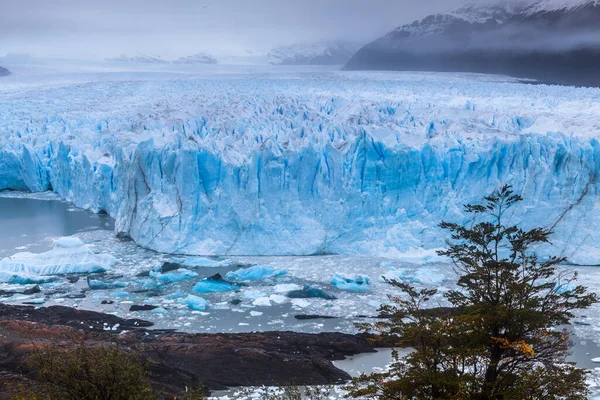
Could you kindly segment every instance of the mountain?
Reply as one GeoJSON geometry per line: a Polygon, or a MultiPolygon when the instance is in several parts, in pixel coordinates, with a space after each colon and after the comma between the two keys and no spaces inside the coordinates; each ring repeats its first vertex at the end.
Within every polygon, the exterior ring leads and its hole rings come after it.
{"type": "Polygon", "coordinates": [[[9,70],[5,68],[0,66],[0,76],[5,76],[10,75],[10,71],[9,70]]]}
{"type": "Polygon", "coordinates": [[[214,57],[208,54],[203,53],[199,53],[194,55],[179,58],[179,59],[173,62],[176,64],[217,64],[218,60],[214,57]]]}
{"type": "Polygon", "coordinates": [[[163,60],[160,56],[148,55],[144,55],[128,56],[124,54],[113,58],[106,58],[106,61],[112,62],[127,63],[137,63],[158,64],[167,64],[169,61],[163,60]]]}
{"type": "Polygon", "coordinates": [[[276,65],[342,65],[346,63],[359,48],[359,46],[351,43],[330,41],[322,41],[317,43],[307,44],[297,44],[275,48],[268,55],[269,63],[276,65]]]}
{"type": "Polygon", "coordinates": [[[544,0],[522,2],[470,5],[445,13],[429,16],[421,20],[402,26],[359,50],[346,65],[347,70],[402,70],[485,73],[502,74],[554,83],[590,86],[600,86],[600,74],[596,68],[600,63],[600,0],[544,0]]]}

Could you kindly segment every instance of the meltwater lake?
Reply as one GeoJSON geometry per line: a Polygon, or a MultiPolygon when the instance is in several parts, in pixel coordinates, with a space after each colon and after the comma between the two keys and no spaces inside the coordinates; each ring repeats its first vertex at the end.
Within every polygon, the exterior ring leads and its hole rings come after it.
{"type": "MultiPolygon", "coordinates": [[[[355,333],[354,323],[373,320],[379,306],[391,292],[376,276],[393,267],[416,271],[423,270],[431,272],[430,285],[437,285],[442,293],[453,285],[450,267],[442,265],[416,265],[368,257],[324,256],[314,257],[237,257],[225,258],[173,256],[142,249],[130,240],[115,236],[113,218],[83,210],[48,193],[34,195],[15,192],[2,192],[0,196],[0,260],[22,252],[42,254],[51,250],[59,237],[77,236],[95,253],[108,253],[117,259],[117,263],[107,273],[84,275],[65,275],[41,284],[41,293],[30,295],[17,294],[0,300],[12,304],[32,304],[38,306],[61,305],[115,314],[123,317],[145,319],[154,322],[157,329],[172,329],[193,332],[234,332],[292,330],[304,332],[341,331],[355,333]],[[203,311],[193,310],[179,300],[192,291],[198,281],[219,274],[223,276],[252,265],[263,265],[287,271],[285,275],[247,282],[235,292],[196,294],[208,300],[208,307],[203,311]],[[371,289],[367,292],[348,292],[337,289],[328,282],[329,276],[323,276],[322,271],[335,269],[344,273],[363,273],[372,277],[371,289]],[[197,275],[191,279],[152,283],[148,273],[166,262],[180,262],[197,275]],[[306,285],[325,291],[336,299],[291,299],[284,297],[287,290],[300,289],[306,285]],[[89,277],[109,284],[104,288],[96,289],[90,288],[89,277]],[[130,311],[132,305],[149,305],[158,307],[150,311],[130,311]],[[120,283],[111,288],[111,281],[120,283]]],[[[591,369],[599,365],[590,360],[600,356],[600,349],[594,340],[598,331],[598,322],[594,309],[577,317],[572,329],[577,333],[570,359],[582,367],[591,369]]],[[[339,364],[350,371],[367,371],[383,362],[389,362],[389,351],[384,351],[377,356],[361,355],[339,364]]],[[[600,281],[598,267],[577,267],[583,282],[600,281]]],[[[19,285],[0,282],[0,289],[18,292],[33,285],[19,285]]]]}

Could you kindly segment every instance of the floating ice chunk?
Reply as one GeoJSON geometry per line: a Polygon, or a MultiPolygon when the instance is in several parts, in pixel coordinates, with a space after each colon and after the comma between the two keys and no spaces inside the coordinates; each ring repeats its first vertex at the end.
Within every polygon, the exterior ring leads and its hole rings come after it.
{"type": "Polygon", "coordinates": [[[193,292],[198,293],[206,293],[225,292],[239,290],[242,285],[229,282],[223,279],[220,274],[216,274],[197,283],[192,290],[193,292]]]}
{"type": "Polygon", "coordinates": [[[278,304],[282,304],[286,302],[287,302],[287,298],[285,296],[277,294],[274,294],[269,296],[269,300],[274,303],[278,304]]]}
{"type": "Polygon", "coordinates": [[[88,279],[88,285],[90,289],[95,290],[103,290],[119,288],[124,288],[128,286],[128,282],[122,282],[116,281],[114,282],[104,281],[96,279],[88,279]]]}
{"type": "Polygon", "coordinates": [[[18,274],[4,271],[0,271],[0,282],[3,283],[22,285],[39,284],[50,283],[55,282],[57,278],[53,277],[43,276],[38,276],[26,274],[18,274]]]}
{"type": "Polygon", "coordinates": [[[166,296],[165,297],[165,298],[170,300],[179,299],[183,298],[187,296],[187,294],[182,292],[177,292],[175,293],[170,294],[166,296]]]}
{"type": "Polygon", "coordinates": [[[292,299],[291,301],[293,306],[301,308],[305,308],[309,306],[310,306],[311,303],[306,300],[302,299],[292,299]]]}
{"type": "Polygon", "coordinates": [[[203,257],[188,257],[184,259],[177,260],[177,262],[184,266],[191,267],[216,268],[231,266],[232,262],[228,260],[217,260],[209,258],[203,257]]]}
{"type": "Polygon", "coordinates": [[[183,301],[184,305],[185,304],[191,309],[195,311],[205,311],[208,306],[208,301],[200,297],[192,295],[188,295],[183,301]]]}
{"type": "Polygon", "coordinates": [[[442,283],[447,279],[445,275],[436,268],[426,267],[424,266],[411,273],[404,269],[400,269],[392,268],[390,271],[383,275],[383,277],[389,280],[394,280],[426,285],[438,285],[442,283]]]}
{"type": "Polygon", "coordinates": [[[43,298],[33,298],[35,299],[31,299],[26,302],[27,304],[36,305],[43,304],[45,303],[45,299],[43,298]]]}
{"type": "Polygon", "coordinates": [[[95,254],[78,237],[66,237],[57,240],[54,245],[53,249],[47,252],[38,254],[28,252],[18,253],[11,256],[0,261],[0,271],[5,272],[10,272],[18,274],[35,275],[53,275],[76,274],[94,273],[105,272],[112,266],[116,264],[117,260],[112,256],[107,254],[95,254]]]}
{"type": "Polygon", "coordinates": [[[306,284],[302,290],[294,290],[287,293],[287,297],[292,298],[298,299],[313,298],[319,298],[329,300],[335,300],[336,298],[335,296],[331,295],[320,289],[314,288],[306,284]]]}
{"type": "Polygon", "coordinates": [[[158,308],[151,310],[151,313],[160,314],[164,314],[169,312],[164,308],[162,307],[158,307],[158,308]]]}
{"type": "Polygon", "coordinates": [[[575,284],[563,281],[560,281],[555,283],[554,290],[555,290],[557,294],[564,294],[568,292],[572,291],[576,289],[576,285],[575,284]]]}
{"type": "Polygon", "coordinates": [[[250,315],[254,317],[261,316],[263,315],[263,312],[253,311],[252,312],[251,310],[250,315]]]}
{"type": "Polygon", "coordinates": [[[165,273],[153,271],[150,272],[150,276],[160,282],[178,282],[191,279],[198,277],[198,275],[196,272],[185,269],[180,269],[165,273]]]}
{"type": "Polygon", "coordinates": [[[158,286],[155,280],[151,279],[140,279],[139,282],[143,290],[154,290],[158,288],[158,286]]]}
{"type": "Polygon", "coordinates": [[[252,304],[255,306],[271,306],[270,298],[268,297],[261,297],[254,300],[252,304]]]}
{"type": "Polygon", "coordinates": [[[290,292],[291,291],[297,290],[301,290],[302,286],[295,284],[279,284],[274,286],[274,289],[275,293],[282,293],[286,294],[290,292]]]}
{"type": "Polygon", "coordinates": [[[287,271],[278,270],[273,268],[264,266],[257,265],[249,268],[242,269],[228,272],[226,275],[227,278],[238,281],[253,280],[261,280],[269,278],[282,276],[287,274],[287,271]]]}
{"type": "Polygon", "coordinates": [[[339,274],[337,274],[332,278],[331,283],[332,285],[339,289],[353,291],[366,291],[370,289],[369,284],[370,282],[370,278],[365,276],[357,275],[353,277],[349,277],[339,274]]]}
{"type": "Polygon", "coordinates": [[[254,301],[255,300],[262,297],[268,297],[268,294],[263,291],[255,289],[247,289],[249,290],[244,290],[242,293],[242,297],[246,298],[245,299],[254,301]]]}

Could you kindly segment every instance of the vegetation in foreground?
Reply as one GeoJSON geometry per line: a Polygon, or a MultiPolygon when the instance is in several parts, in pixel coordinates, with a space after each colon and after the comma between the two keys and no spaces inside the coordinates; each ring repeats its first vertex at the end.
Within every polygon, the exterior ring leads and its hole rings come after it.
{"type": "MultiPolygon", "coordinates": [[[[166,398],[153,390],[143,361],[139,355],[118,348],[114,346],[105,346],[90,347],[81,342],[77,347],[68,349],[60,348],[50,344],[37,347],[33,352],[29,360],[30,368],[36,373],[36,383],[30,385],[24,384],[13,388],[11,400],[154,400],[166,398]]],[[[205,399],[204,393],[200,390],[194,390],[181,397],[182,400],[200,400],[205,399]]]]}
{"type": "Polygon", "coordinates": [[[570,347],[569,332],[558,327],[568,324],[574,310],[583,309],[598,301],[596,294],[588,294],[583,286],[575,286],[576,273],[569,276],[557,273],[557,266],[566,260],[560,256],[540,261],[533,251],[536,245],[549,243],[550,231],[543,228],[524,230],[517,226],[506,225],[507,212],[523,198],[514,194],[509,185],[484,198],[483,204],[465,205],[465,211],[473,216],[472,222],[466,225],[442,222],[440,226],[451,234],[447,250],[439,253],[452,259],[460,276],[457,289],[445,293],[444,297],[453,307],[449,309],[425,310],[426,305],[438,291],[427,289],[418,290],[409,284],[391,280],[390,284],[398,288],[404,295],[392,298],[394,305],[381,308],[380,313],[393,316],[390,320],[360,326],[366,331],[400,338],[398,346],[414,348],[414,352],[402,359],[396,354],[389,372],[365,375],[355,380],[349,388],[349,396],[391,400],[469,399],[478,400],[552,399],[581,400],[587,399],[586,372],[565,361],[570,347]]]}

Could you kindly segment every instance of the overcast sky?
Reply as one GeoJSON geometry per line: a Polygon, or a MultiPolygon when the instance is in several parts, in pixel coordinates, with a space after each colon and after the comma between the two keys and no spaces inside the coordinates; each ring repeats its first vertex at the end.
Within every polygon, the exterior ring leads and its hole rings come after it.
{"type": "Polygon", "coordinates": [[[8,53],[26,53],[42,56],[56,56],[92,59],[122,54],[153,53],[168,59],[200,52],[208,52],[216,56],[243,55],[249,52],[265,52],[274,46],[302,42],[311,42],[321,39],[344,39],[361,43],[368,42],[400,25],[439,11],[443,11],[473,1],[463,0],[0,0],[0,55],[8,53]]]}

